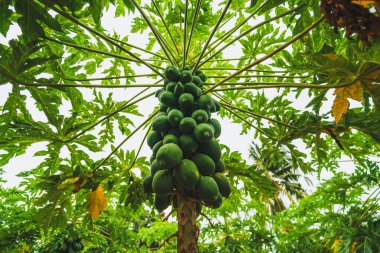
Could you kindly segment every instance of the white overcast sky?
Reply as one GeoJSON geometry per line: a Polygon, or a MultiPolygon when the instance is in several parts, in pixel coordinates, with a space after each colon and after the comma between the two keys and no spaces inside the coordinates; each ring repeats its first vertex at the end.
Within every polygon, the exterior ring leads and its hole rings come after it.
{"type": "MultiPolygon", "coordinates": [[[[47,143],[38,143],[31,146],[25,154],[12,159],[10,163],[3,167],[5,171],[4,177],[7,181],[6,186],[10,187],[18,185],[21,179],[16,177],[17,174],[23,171],[32,169],[41,162],[44,158],[32,156],[35,152],[44,148],[47,143]]],[[[130,34],[132,18],[139,13],[127,15],[129,16],[114,18],[114,7],[111,6],[109,10],[103,15],[102,22],[103,27],[111,33],[112,35],[114,31],[122,37],[129,35],[129,42],[142,47],[147,41],[147,33],[141,34],[130,34]]],[[[241,129],[241,125],[231,123],[230,120],[220,119],[220,117],[216,116],[221,122],[222,126],[222,134],[220,138],[220,142],[228,146],[233,150],[237,150],[242,153],[245,159],[249,159],[249,147],[253,140],[253,130],[247,135],[240,135],[241,129]]],[[[140,131],[137,135],[130,139],[123,147],[125,149],[137,149],[144,135],[144,131],[140,131]]],[[[158,103],[157,98],[152,98],[139,103],[140,110],[146,114],[150,113],[154,105],[158,103]]],[[[126,100],[132,96],[136,91],[131,89],[124,90],[118,89],[113,95],[114,100],[126,100]]],[[[0,34],[0,43],[5,44],[11,39],[17,37],[20,33],[20,29],[15,25],[13,25],[5,38],[0,34]]],[[[45,121],[44,115],[36,109],[33,101],[28,98],[27,103],[31,113],[35,116],[35,120],[45,121]]],[[[236,45],[224,52],[224,58],[235,58],[242,55],[240,47],[236,45]]],[[[298,98],[289,98],[295,101],[298,109],[304,109],[309,100],[305,92],[298,98]]],[[[0,105],[3,105],[11,89],[11,84],[0,86],[0,105]]],[[[331,108],[333,96],[332,91],[328,94],[329,100],[325,104],[322,110],[327,112],[331,108]]],[[[109,145],[103,152],[93,154],[96,159],[105,158],[110,151],[109,145]]],[[[344,171],[352,171],[354,167],[353,162],[345,162],[341,164],[344,171]]],[[[302,179],[302,183],[308,191],[312,191],[319,182],[315,176],[311,178],[315,186],[307,186],[302,179]]],[[[69,115],[70,106],[68,102],[61,106],[62,113],[69,115]]],[[[150,157],[151,152],[148,146],[144,145],[141,155],[150,157]]],[[[269,97],[276,97],[276,91],[268,88],[264,93],[269,97]]],[[[153,79],[141,78],[136,80],[139,83],[154,83],[153,79]]],[[[83,89],[86,99],[92,100],[92,91],[83,89]]],[[[321,174],[321,179],[326,179],[331,177],[332,173],[325,171],[321,174]]],[[[108,66],[103,66],[93,77],[101,77],[101,70],[108,66]]],[[[133,117],[136,126],[144,119],[133,117]]],[[[141,73],[148,73],[147,69],[142,67],[136,72],[141,73]]],[[[116,140],[117,145],[124,137],[118,134],[116,140]]],[[[302,150],[305,146],[299,141],[296,143],[302,150]]],[[[105,98],[108,94],[109,90],[102,89],[105,98]]],[[[233,23],[229,23],[224,29],[232,28],[233,23]]],[[[258,23],[256,19],[251,19],[250,24],[258,23]]],[[[214,1],[215,9],[221,1],[214,1]]],[[[149,57],[149,55],[143,55],[143,57],[149,57]]],[[[282,30],[287,27],[281,26],[282,30]]],[[[350,160],[344,158],[341,160],[350,160]]]]}

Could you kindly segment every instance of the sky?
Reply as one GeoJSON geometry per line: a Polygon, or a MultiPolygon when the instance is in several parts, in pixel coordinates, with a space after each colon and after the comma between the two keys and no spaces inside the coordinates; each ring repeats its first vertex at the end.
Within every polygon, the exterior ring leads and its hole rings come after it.
{"type": "MultiPolygon", "coordinates": [[[[222,123],[222,133],[220,137],[220,142],[228,146],[233,150],[238,150],[249,163],[254,162],[249,157],[249,148],[252,142],[256,142],[253,138],[253,130],[247,134],[240,134],[242,129],[240,125],[232,123],[227,119],[222,119],[217,116],[215,117],[222,123]]],[[[38,143],[31,146],[26,153],[11,160],[9,164],[5,165],[2,169],[6,172],[3,176],[7,181],[6,186],[11,187],[16,186],[20,183],[21,179],[16,176],[20,172],[34,168],[45,158],[41,157],[34,157],[33,154],[37,151],[44,149],[46,143],[38,143]]],[[[129,35],[129,43],[137,45],[141,47],[144,42],[148,40],[147,32],[140,34],[130,34],[132,19],[139,13],[130,14],[126,17],[114,17],[114,7],[111,6],[107,12],[103,14],[102,23],[103,27],[111,34],[116,33],[122,37],[129,35]]],[[[138,90],[129,89],[123,90],[119,89],[112,94],[115,101],[124,101],[133,96],[138,90]]],[[[132,137],[123,147],[125,149],[137,149],[146,131],[139,131],[139,133],[132,137]]],[[[151,98],[139,103],[139,108],[145,115],[151,112],[152,106],[158,104],[157,98],[151,98]]],[[[224,52],[224,58],[237,58],[243,54],[239,45],[234,45],[224,52]]],[[[5,38],[0,35],[0,43],[5,44],[11,39],[17,37],[20,33],[20,29],[15,25],[13,25],[5,38]]],[[[45,115],[36,109],[33,100],[27,98],[27,104],[36,120],[45,121],[45,115]]],[[[296,103],[297,108],[304,110],[309,101],[305,91],[299,98],[292,97],[288,98],[296,103]]],[[[11,89],[11,84],[0,86],[0,105],[3,105],[11,89]]],[[[354,164],[343,157],[342,170],[351,172],[354,168],[354,164]]],[[[302,180],[303,186],[311,193],[319,183],[317,178],[314,174],[311,178],[314,183],[312,187],[308,185],[302,180]]],[[[329,111],[332,104],[333,96],[332,90],[328,95],[328,99],[321,111],[329,111]]],[[[110,151],[110,147],[108,146],[101,152],[91,154],[98,159],[107,156],[110,151]]],[[[60,108],[63,114],[70,116],[70,104],[66,102],[60,108]]],[[[93,98],[92,91],[88,89],[82,89],[85,98],[89,100],[93,98]]],[[[141,155],[150,157],[151,152],[148,146],[144,144],[141,155]]],[[[268,89],[264,91],[267,97],[272,98],[276,96],[276,91],[273,89],[268,89]]],[[[321,180],[330,178],[333,173],[324,170],[321,175],[321,180]]],[[[139,78],[136,83],[153,83],[154,80],[146,78],[139,78]]],[[[131,117],[136,126],[145,119],[142,118],[131,117]]],[[[139,67],[136,74],[143,73],[147,73],[147,69],[143,67],[139,67]]],[[[98,77],[102,75],[100,72],[108,66],[102,66],[93,77],[98,77]]],[[[124,138],[121,134],[117,134],[116,139],[116,145],[124,138]]],[[[295,144],[302,149],[305,148],[305,144],[298,140],[295,144]]],[[[233,28],[233,23],[231,22],[224,27],[224,29],[233,28]]],[[[111,90],[102,90],[105,98],[111,90]]],[[[220,1],[214,1],[215,9],[220,1]]],[[[259,21],[252,19],[249,24],[259,21]]],[[[64,150],[63,155],[68,155],[68,152],[64,150]]],[[[283,25],[280,29],[287,29],[283,25]]],[[[355,107],[355,102],[350,105],[355,107]]],[[[143,54],[142,57],[150,57],[143,54]]],[[[158,49],[158,44],[154,48],[158,49]]],[[[265,62],[270,64],[270,61],[265,62]]]]}

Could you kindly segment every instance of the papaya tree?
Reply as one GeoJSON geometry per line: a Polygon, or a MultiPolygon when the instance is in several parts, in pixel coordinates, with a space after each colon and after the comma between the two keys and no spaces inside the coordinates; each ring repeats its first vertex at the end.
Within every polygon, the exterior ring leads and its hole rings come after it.
{"type": "Polygon", "coordinates": [[[376,252],[379,233],[379,181],[378,164],[380,136],[380,62],[379,5],[378,1],[236,0],[211,1],[207,0],[160,1],[118,0],[89,1],[33,0],[0,0],[0,110],[0,162],[2,177],[22,164],[26,167],[17,176],[21,181],[17,188],[7,189],[1,181],[0,248],[10,252],[140,252],[156,250],[167,252],[301,252],[307,247],[311,252],[376,252]],[[229,146],[226,139],[241,136],[252,141],[249,158],[229,146]],[[334,175],[319,188],[310,193],[302,182],[318,181],[326,171],[334,175]],[[348,161],[353,171],[345,172],[344,161],[348,161]],[[232,123],[237,125],[233,131],[223,131],[232,123]],[[303,224],[308,209],[311,214],[303,224]]]}

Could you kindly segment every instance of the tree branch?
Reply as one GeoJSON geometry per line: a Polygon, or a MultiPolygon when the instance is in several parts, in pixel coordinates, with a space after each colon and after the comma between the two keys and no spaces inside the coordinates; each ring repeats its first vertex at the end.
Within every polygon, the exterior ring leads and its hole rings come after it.
{"type": "Polygon", "coordinates": [[[169,53],[172,58],[172,59],[177,67],[179,67],[178,64],[177,59],[172,52],[174,51],[171,45],[165,40],[161,34],[162,33],[157,32],[163,44],[166,48],[168,53],[169,53]]]}
{"type": "Polygon", "coordinates": [[[195,12],[193,17],[192,24],[189,37],[188,43],[186,49],[186,57],[188,54],[191,43],[192,36],[197,22],[200,9],[202,2],[202,0],[197,0],[197,4],[195,8],[195,12]]]}
{"type": "Polygon", "coordinates": [[[186,48],[187,42],[186,44],[187,28],[187,24],[188,8],[188,4],[189,6],[188,0],[186,0],[185,3],[185,9],[184,20],[184,24],[183,41],[183,68],[185,67],[186,63],[186,48]]]}
{"type": "Polygon", "coordinates": [[[202,212],[200,212],[200,215],[204,217],[205,219],[206,217],[206,219],[209,223],[212,228],[215,229],[215,227],[211,220],[207,215],[202,212]]]}
{"type": "Polygon", "coordinates": [[[46,0],[42,2],[44,2],[47,7],[49,7],[56,12],[71,21],[80,26],[84,28],[93,34],[97,35],[98,36],[104,40],[120,49],[124,52],[128,54],[138,61],[146,66],[154,72],[161,76],[163,78],[165,78],[163,74],[156,70],[152,65],[148,63],[143,61],[140,57],[128,50],[121,46],[117,43],[111,39],[94,29],[84,24],[77,19],[73,17],[61,10],[55,7],[54,8],[54,4],[55,3],[50,0],[46,0]]]}
{"type": "MultiPolygon", "coordinates": [[[[287,73],[290,71],[274,70],[264,70],[252,69],[248,69],[243,71],[252,72],[260,72],[277,73],[287,73]]],[[[220,67],[212,67],[210,68],[202,68],[199,70],[209,70],[213,71],[218,70],[229,70],[236,71],[241,69],[236,68],[220,67]]]]}
{"type": "MultiPolygon", "coordinates": [[[[214,89],[213,91],[217,91],[238,90],[258,89],[269,88],[302,88],[323,89],[328,89],[346,87],[351,85],[355,82],[348,82],[350,83],[345,83],[334,85],[330,85],[310,84],[299,84],[301,83],[295,84],[291,84],[287,83],[271,85],[259,85],[249,86],[231,87],[214,89]]],[[[224,85],[229,85],[229,83],[225,83],[224,85]]]]}
{"type": "Polygon", "coordinates": [[[18,81],[19,84],[24,86],[35,87],[44,87],[65,88],[74,88],[72,87],[79,88],[102,88],[106,89],[121,88],[131,88],[152,87],[163,87],[163,85],[159,84],[141,84],[121,85],[112,85],[92,84],[76,84],[72,83],[70,84],[64,83],[66,84],[46,83],[31,83],[20,81],[18,81]]]}
{"type": "Polygon", "coordinates": [[[163,23],[169,35],[169,36],[171,39],[176,51],[177,51],[177,54],[180,54],[180,52],[179,52],[173,37],[161,13],[159,10],[159,9],[154,0],[152,0],[152,2],[154,6],[157,11],[158,15],[163,23]]]}
{"type": "Polygon", "coordinates": [[[155,116],[158,112],[158,110],[157,110],[143,122],[133,131],[117,146],[113,149],[111,153],[105,158],[94,168],[93,173],[94,174],[102,165],[106,163],[115,152],[127,141],[139,130],[155,116]]]}
{"type": "Polygon", "coordinates": [[[263,3],[262,4],[260,7],[247,17],[241,22],[233,28],[231,29],[216,40],[210,44],[210,48],[206,55],[213,51],[216,47],[217,47],[227,39],[240,28],[246,23],[255,15],[261,10],[261,8],[270,0],[268,0],[263,3]],[[216,43],[218,43],[214,46],[212,46],[216,43]]]}
{"type": "Polygon", "coordinates": [[[238,111],[246,113],[251,115],[252,116],[260,118],[265,119],[271,122],[274,122],[281,125],[294,129],[297,129],[297,127],[295,127],[286,123],[284,123],[275,119],[270,118],[256,113],[252,111],[240,108],[227,103],[221,102],[221,104],[230,108],[238,110],[238,111]]]}
{"type": "Polygon", "coordinates": [[[161,40],[161,36],[160,38],[159,34],[152,23],[149,19],[148,17],[141,7],[137,2],[136,0],[131,0],[135,6],[139,11],[150,28],[164,52],[168,59],[171,63],[172,64],[174,64],[172,59],[171,59],[167,50],[165,46],[164,46],[162,41],[161,40]]]}
{"type": "Polygon", "coordinates": [[[127,172],[132,169],[136,162],[141,151],[143,144],[144,144],[147,137],[150,131],[151,127],[150,125],[148,129],[145,134],[144,137],[141,142],[137,152],[133,161],[127,170],[126,169],[120,177],[120,179],[122,179],[126,172],[127,172]]]}
{"type": "Polygon", "coordinates": [[[177,210],[173,208],[169,213],[169,214],[162,219],[163,222],[168,220],[171,215],[177,210]]]}
{"type": "Polygon", "coordinates": [[[256,130],[263,134],[269,138],[274,141],[278,141],[277,140],[259,128],[255,126],[250,122],[237,114],[227,107],[223,105],[221,105],[223,108],[238,118],[243,121],[247,124],[254,128],[256,130]]]}
{"type": "MultiPolygon", "coordinates": [[[[269,19],[267,19],[264,21],[254,26],[246,31],[245,31],[235,38],[230,42],[225,45],[210,56],[199,65],[199,67],[203,66],[206,63],[211,59],[231,45],[240,39],[244,37],[251,32],[256,29],[270,22],[275,20],[292,13],[295,12],[304,6],[304,4],[303,4],[299,6],[281,14],[269,19]]],[[[215,48],[211,49],[209,50],[211,51],[215,49],[215,48]]]]}
{"type": "Polygon", "coordinates": [[[156,53],[152,52],[140,47],[134,45],[126,42],[121,41],[117,39],[113,38],[109,36],[106,36],[109,38],[119,43],[136,49],[141,51],[158,57],[166,61],[169,60],[163,56],[160,55],[156,53]]]}
{"type": "Polygon", "coordinates": [[[147,95],[132,102],[132,100],[150,88],[147,88],[145,89],[134,96],[134,97],[127,101],[120,107],[118,109],[107,115],[100,120],[94,123],[87,127],[83,130],[69,139],[63,142],[66,143],[67,143],[77,138],[106,120],[118,113],[139,102],[145,100],[145,99],[150,97],[156,93],[154,92],[153,92],[147,95]]]}
{"type": "Polygon", "coordinates": [[[154,77],[158,75],[156,74],[135,74],[137,75],[119,76],[104,77],[92,78],[85,78],[81,79],[79,78],[75,78],[63,76],[61,76],[62,78],[63,79],[71,81],[97,81],[106,80],[121,79],[125,79],[143,77],[154,77]]]}
{"type": "Polygon", "coordinates": [[[45,37],[45,39],[53,42],[57,44],[63,45],[71,47],[78,49],[87,51],[99,54],[106,55],[112,57],[134,62],[139,62],[139,61],[132,58],[126,57],[119,55],[111,53],[98,50],[90,48],[77,45],[72,43],[61,41],[59,41],[49,37],[45,37]]]}
{"type": "MultiPolygon", "coordinates": [[[[233,78],[279,78],[292,79],[301,78],[299,79],[306,78],[307,78],[311,76],[312,75],[304,76],[293,76],[275,75],[238,75],[233,78]]],[[[208,78],[222,79],[227,77],[229,76],[208,76],[208,78]]]]}
{"type": "Polygon", "coordinates": [[[161,248],[167,243],[169,243],[169,241],[173,238],[178,236],[178,231],[174,233],[166,239],[165,240],[158,248],[160,249],[161,248]]]}
{"type": "Polygon", "coordinates": [[[247,65],[241,69],[235,72],[229,76],[213,86],[204,92],[207,93],[213,90],[235,76],[238,75],[246,70],[251,68],[268,59],[274,55],[281,51],[302,37],[309,32],[324,20],[325,16],[323,14],[317,21],[312,24],[302,32],[296,36],[286,43],[285,43],[281,46],[270,53],[264,56],[252,63],[247,65]]]}
{"type": "MultiPolygon", "coordinates": [[[[251,88],[258,86],[281,87],[302,87],[311,85],[314,86],[322,86],[318,84],[301,83],[285,82],[260,82],[251,81],[247,82],[227,82],[222,85],[229,86],[235,86],[233,87],[227,87],[230,88],[243,89],[246,87],[253,87],[251,88]]],[[[206,86],[214,85],[211,83],[207,84],[203,84],[206,86]]]]}
{"type": "Polygon", "coordinates": [[[228,1],[222,13],[213,30],[207,40],[205,45],[204,46],[202,51],[193,69],[193,74],[197,68],[204,54],[207,49],[207,48],[215,33],[217,31],[220,24],[228,10],[231,4],[232,0],[228,0],[228,1]]]}

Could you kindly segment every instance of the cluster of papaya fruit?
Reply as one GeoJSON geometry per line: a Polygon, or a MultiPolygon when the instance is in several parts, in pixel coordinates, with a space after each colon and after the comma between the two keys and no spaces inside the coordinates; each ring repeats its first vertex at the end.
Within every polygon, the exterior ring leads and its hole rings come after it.
{"type": "Polygon", "coordinates": [[[221,206],[223,197],[229,197],[231,193],[229,181],[223,173],[225,169],[224,163],[221,157],[221,149],[217,139],[221,133],[221,126],[217,119],[211,118],[211,114],[220,111],[220,104],[210,96],[201,92],[207,77],[202,71],[196,70],[193,74],[189,66],[185,66],[182,70],[172,66],[165,68],[165,76],[164,87],[155,93],[160,102],[160,111],[155,117],[151,125],[152,129],[147,138],[147,142],[153,153],[151,159],[151,174],[144,178],[144,191],[150,193],[155,193],[155,207],[160,211],[166,209],[172,202],[174,207],[177,208],[177,194],[197,200],[197,209],[201,209],[202,204],[212,208],[217,208],[221,206]]]}
{"type": "Polygon", "coordinates": [[[80,238],[67,237],[59,244],[57,248],[57,252],[62,253],[77,253],[84,249],[84,246],[80,238]]]}

